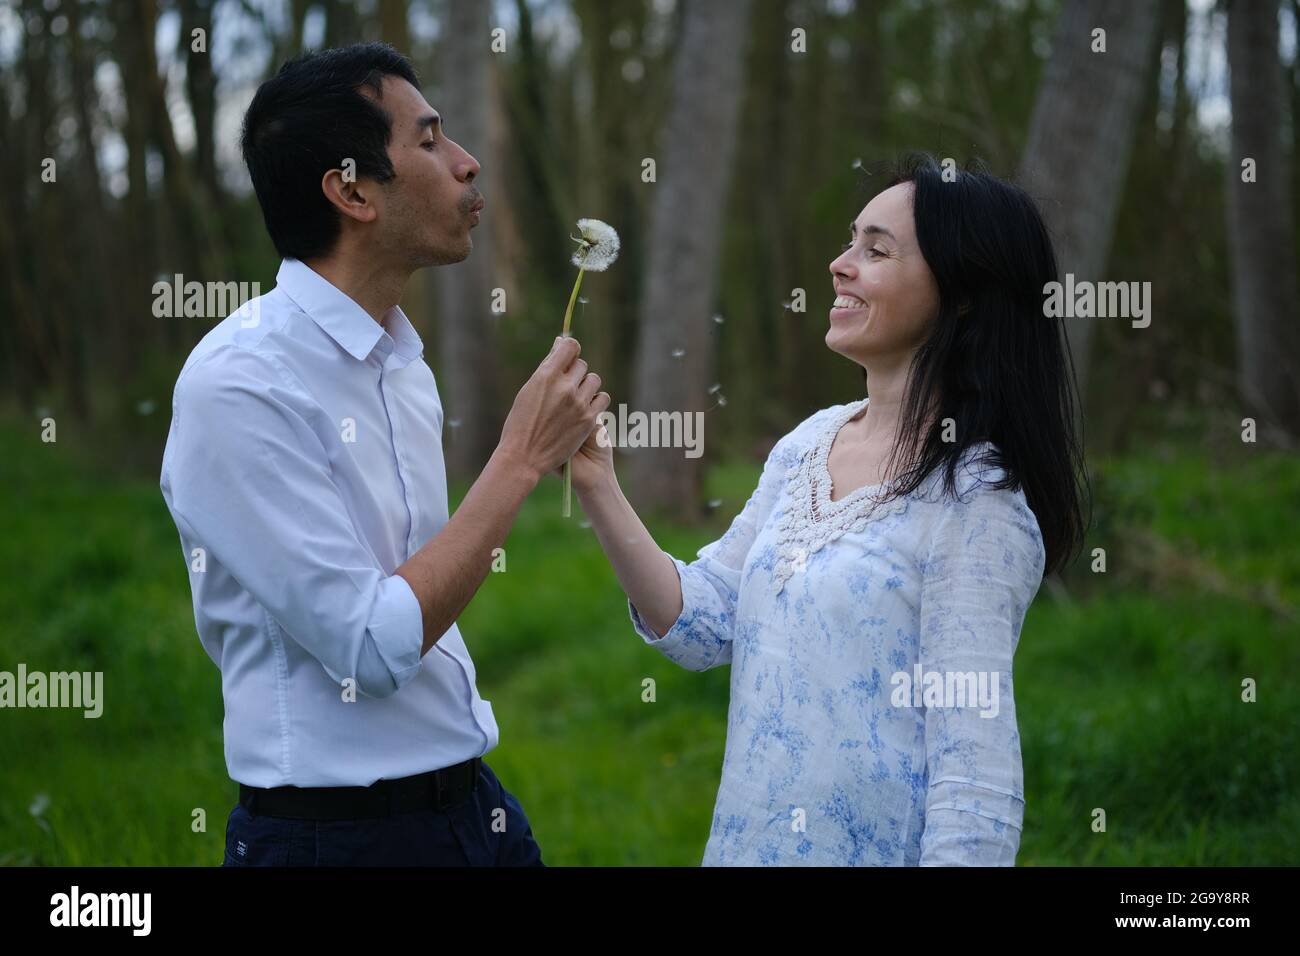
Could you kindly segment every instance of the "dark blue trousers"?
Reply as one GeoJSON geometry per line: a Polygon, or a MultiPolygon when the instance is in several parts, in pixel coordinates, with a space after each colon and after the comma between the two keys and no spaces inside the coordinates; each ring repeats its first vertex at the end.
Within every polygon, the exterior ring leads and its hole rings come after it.
{"type": "Polygon", "coordinates": [[[465,803],[445,811],[430,809],[384,818],[338,821],[319,821],[261,815],[253,816],[238,802],[229,816],[223,866],[543,866],[541,853],[521,805],[483,761],[477,788],[465,803]]]}

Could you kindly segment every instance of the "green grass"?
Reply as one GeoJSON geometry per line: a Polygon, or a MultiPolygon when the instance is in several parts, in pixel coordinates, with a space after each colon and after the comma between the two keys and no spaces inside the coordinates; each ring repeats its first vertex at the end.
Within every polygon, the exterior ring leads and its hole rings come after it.
{"type": "MultiPolygon", "coordinates": [[[[1107,575],[1071,574],[1071,600],[1051,600],[1045,588],[1029,613],[1016,662],[1016,696],[1027,791],[1026,825],[1019,860],[1022,865],[1293,864],[1300,862],[1300,724],[1292,709],[1300,696],[1300,649],[1295,621],[1250,597],[1262,587],[1293,609],[1300,594],[1300,558],[1294,545],[1300,462],[1268,455],[1222,472],[1191,456],[1170,462],[1131,459],[1105,463],[1100,486],[1103,521],[1089,546],[1108,547],[1107,575]],[[1219,575],[1226,588],[1142,572],[1143,552],[1124,537],[1140,526],[1219,575]],[[1258,682],[1259,703],[1240,702],[1244,677],[1258,682]],[[1106,833],[1091,831],[1093,808],[1106,810],[1106,833]]],[[[0,427],[0,614],[0,670],[104,670],[106,710],[98,721],[67,711],[0,710],[0,863],[54,865],[212,865],[221,858],[225,819],[236,795],[223,763],[219,674],[197,642],[179,541],[153,480],[101,477],[61,444],[41,445],[31,428],[0,427]],[[206,812],[206,831],[192,829],[195,810],[206,812]]],[[[491,576],[460,622],[503,736],[488,761],[525,806],[548,863],[696,865],[707,837],[725,736],[728,670],[689,674],[648,648],[631,632],[624,599],[588,528],[558,517],[559,483],[550,481],[529,501],[506,546],[507,571],[491,576]],[[641,701],[645,678],[656,681],[656,702],[641,701]]],[[[758,468],[744,463],[714,470],[710,494],[724,500],[705,529],[656,528],[661,544],[681,557],[717,536],[748,495],[758,468]]]]}

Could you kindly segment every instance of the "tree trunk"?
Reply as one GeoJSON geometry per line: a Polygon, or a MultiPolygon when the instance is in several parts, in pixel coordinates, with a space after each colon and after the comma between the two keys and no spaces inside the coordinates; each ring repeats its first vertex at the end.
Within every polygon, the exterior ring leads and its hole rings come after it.
{"type": "MultiPolygon", "coordinates": [[[[688,414],[709,409],[708,388],[713,367],[711,319],[714,310],[723,216],[727,203],[740,104],[744,86],[743,68],[750,12],[749,0],[719,3],[688,0],[684,11],[682,37],[674,69],[672,97],[658,159],[649,217],[647,265],[641,298],[633,409],[644,412],[665,411],[688,414]]],[[[687,519],[699,516],[703,458],[686,458],[681,448],[641,448],[630,457],[631,490],[639,505],[687,519]]],[[[707,415],[705,431],[718,421],[717,415],[707,415]]]]}
{"type": "Polygon", "coordinates": [[[1229,245],[1232,268],[1240,390],[1250,409],[1292,439],[1300,434],[1300,335],[1295,324],[1300,317],[1295,270],[1295,231],[1292,208],[1290,160],[1281,142],[1286,106],[1279,50],[1278,6],[1276,0],[1234,1],[1228,11],[1228,48],[1232,117],[1232,146],[1227,166],[1229,245]],[[1255,161],[1255,182],[1243,182],[1243,160],[1255,161]]]}
{"type": "MultiPolygon", "coordinates": [[[[472,232],[474,248],[466,261],[434,270],[438,309],[438,343],[439,387],[446,413],[445,445],[448,474],[460,478],[474,477],[487,461],[499,440],[501,421],[498,405],[498,359],[493,344],[496,315],[491,311],[494,276],[492,224],[494,197],[480,178],[479,183],[488,202],[481,225],[472,232]]],[[[493,167],[494,158],[488,155],[490,106],[493,88],[489,8],[478,0],[451,0],[448,7],[439,86],[443,113],[453,138],[480,161],[484,178],[493,167]]]]}
{"type": "MultiPolygon", "coordinates": [[[[1153,56],[1159,5],[1129,0],[1066,0],[1060,15],[1051,57],[1045,68],[1032,116],[1019,180],[1040,203],[1054,237],[1061,277],[1073,272],[1076,281],[1102,281],[1132,148],[1135,129],[1153,56]],[[1093,30],[1105,29],[1106,52],[1093,52],[1093,30]]],[[[1069,318],[1064,320],[1076,370],[1080,395],[1086,395],[1089,350],[1095,318],[1069,318]]]]}

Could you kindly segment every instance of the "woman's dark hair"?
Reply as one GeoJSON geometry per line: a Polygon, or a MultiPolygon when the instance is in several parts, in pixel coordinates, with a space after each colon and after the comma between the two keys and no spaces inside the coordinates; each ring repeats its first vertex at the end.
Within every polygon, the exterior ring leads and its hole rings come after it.
{"type": "Polygon", "coordinates": [[[340,232],[339,216],[321,191],[322,176],[348,158],[355,160],[356,174],[387,183],[395,175],[387,150],[392,117],[380,107],[383,76],[394,75],[418,88],[419,78],[409,61],[388,44],[368,43],[310,53],[285,63],[275,76],[260,85],[244,117],[241,148],[271,238],[280,257],[304,260],[330,252],[340,232]],[[359,92],[363,86],[374,92],[374,100],[359,92]]]}
{"type": "Polygon", "coordinates": [[[938,285],[939,311],[928,338],[914,356],[900,413],[899,436],[890,458],[889,474],[900,460],[909,463],[890,495],[910,494],[937,468],[942,467],[944,492],[955,495],[955,470],[967,449],[987,440],[998,449],[987,461],[1006,473],[996,488],[1022,489],[1038,522],[1046,553],[1044,575],[1060,569],[1081,549],[1086,528],[1081,504],[1086,476],[1076,425],[1076,385],[1072,360],[1062,320],[1044,315],[1044,286],[1058,280],[1058,266],[1049,232],[1033,199],[1019,187],[990,174],[980,162],[945,169],[928,153],[910,153],[897,164],[887,188],[907,181],[913,185],[913,215],[919,248],[938,285]],[[944,419],[954,420],[956,441],[943,441],[944,419]]]}

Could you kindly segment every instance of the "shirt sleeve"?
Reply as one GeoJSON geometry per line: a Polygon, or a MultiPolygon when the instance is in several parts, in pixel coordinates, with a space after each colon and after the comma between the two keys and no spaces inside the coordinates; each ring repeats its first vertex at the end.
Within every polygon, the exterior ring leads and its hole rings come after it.
{"type": "Polygon", "coordinates": [[[335,682],[351,678],[360,693],[374,698],[392,695],[419,672],[423,638],[422,608],[406,580],[386,573],[356,533],[346,505],[332,481],[328,452],[311,423],[322,412],[286,371],[272,361],[232,347],[211,353],[183,373],[177,385],[164,491],[176,521],[269,613],[280,627],[318,661],[335,682]]]}
{"type": "Polygon", "coordinates": [[[810,419],[776,444],[766,461],[756,489],[723,536],[699,550],[695,561],[687,563],[673,556],[681,584],[683,608],[677,620],[664,636],[659,638],[646,623],[629,599],[628,607],[634,629],[643,640],[686,669],[700,671],[730,663],[737,605],[742,570],[755,538],[775,506],[789,470],[797,459],[798,436],[811,423],[810,419]]]}
{"type": "Polygon", "coordinates": [[[1022,765],[1013,694],[1012,661],[1025,613],[1041,581],[1045,556],[1037,521],[1019,493],[979,486],[966,501],[948,501],[936,524],[923,574],[920,615],[920,663],[923,675],[937,673],[946,686],[967,688],[966,698],[946,698],[941,703],[965,706],[926,706],[924,723],[928,781],[920,865],[1014,865],[1022,828],[1024,804],[1022,765]],[[968,692],[981,686],[986,689],[983,698],[968,692]]]}

